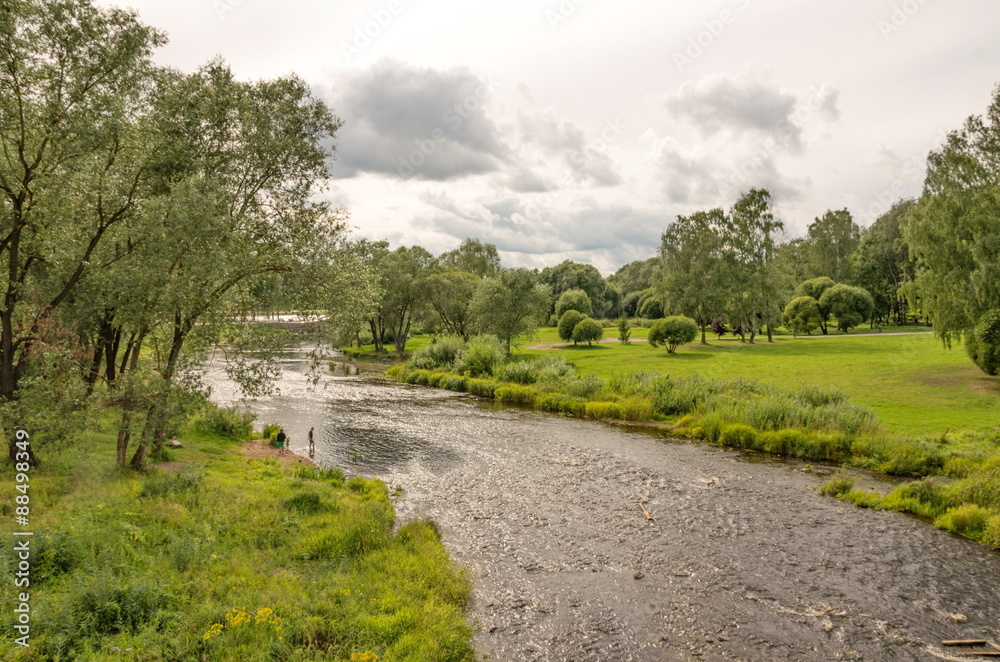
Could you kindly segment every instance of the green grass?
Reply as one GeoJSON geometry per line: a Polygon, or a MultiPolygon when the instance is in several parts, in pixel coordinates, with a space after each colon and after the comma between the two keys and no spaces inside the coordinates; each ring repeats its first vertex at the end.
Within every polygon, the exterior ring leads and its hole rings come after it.
{"type": "MultiPolygon", "coordinates": [[[[432,522],[411,522],[393,532],[394,510],[383,482],[343,476],[341,472],[301,469],[294,474],[273,460],[248,460],[238,453],[238,444],[192,427],[181,437],[185,447],[172,452],[172,472],[135,473],[114,471],[112,425],[106,418],[103,428],[82,434],[76,446],[60,456],[43,455],[44,466],[30,475],[32,546],[31,649],[16,646],[9,635],[0,642],[0,660],[290,660],[472,660],[471,629],[463,616],[471,583],[450,561],[432,522]]],[[[14,590],[0,597],[0,628],[14,633],[14,590]]],[[[2,555],[2,581],[13,587],[14,555],[2,555]]],[[[0,485],[3,494],[14,495],[13,470],[7,470],[0,485]]],[[[13,497],[1,502],[4,521],[13,522],[13,497]]]]}
{"type": "MultiPolygon", "coordinates": [[[[906,434],[940,434],[962,430],[989,431],[997,427],[1000,408],[1000,378],[986,376],[971,363],[960,346],[947,350],[931,335],[873,336],[832,335],[824,337],[779,338],[772,344],[761,340],[752,345],[734,339],[710,340],[706,347],[697,343],[682,346],[673,356],[642,341],[625,345],[615,342],[592,347],[572,346],[554,350],[520,349],[519,357],[540,357],[557,353],[576,364],[578,374],[592,374],[606,378],[623,371],[655,371],[679,377],[697,374],[721,378],[752,378],[790,389],[805,384],[843,388],[852,401],[871,407],[889,429],[906,434]]],[[[557,342],[553,329],[545,329],[533,343],[557,342]]],[[[636,336],[646,329],[632,329],[636,336]]]]}

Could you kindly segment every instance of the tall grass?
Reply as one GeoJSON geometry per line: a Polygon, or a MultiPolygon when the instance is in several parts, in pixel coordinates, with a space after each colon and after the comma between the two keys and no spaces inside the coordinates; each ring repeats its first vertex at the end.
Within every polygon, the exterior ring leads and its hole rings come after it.
{"type": "MultiPolygon", "coordinates": [[[[394,530],[394,513],[384,483],[357,478],[346,479],[341,471],[300,467],[292,473],[271,460],[249,460],[232,451],[212,456],[206,467],[178,473],[117,474],[94,462],[114,463],[101,449],[114,448],[112,434],[92,434],[95,445],[78,449],[79,457],[33,474],[32,489],[51,496],[35,504],[31,594],[32,648],[24,650],[9,637],[0,639],[0,660],[185,660],[230,661],[362,659],[472,661],[471,630],[463,615],[470,591],[469,577],[450,562],[433,523],[414,521],[394,530]]],[[[7,590],[0,598],[0,626],[13,633],[15,593],[7,590]]],[[[200,442],[225,447],[217,438],[187,437],[180,458],[198,456],[200,442]]],[[[3,555],[0,579],[13,585],[12,555],[3,555]]],[[[4,479],[0,488],[14,493],[12,480],[4,479]]]]}

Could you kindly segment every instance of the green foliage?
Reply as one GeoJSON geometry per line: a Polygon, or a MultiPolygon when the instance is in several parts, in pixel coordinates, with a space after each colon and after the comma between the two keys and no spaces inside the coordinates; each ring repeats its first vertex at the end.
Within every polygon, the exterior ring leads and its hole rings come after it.
{"type": "Polygon", "coordinates": [[[904,239],[919,266],[914,284],[907,294],[911,304],[931,314],[935,332],[947,345],[969,333],[988,311],[1000,309],[1000,200],[996,187],[1000,179],[1000,86],[997,86],[985,115],[968,117],[961,128],[949,133],[943,145],[928,155],[923,195],[901,220],[904,239]]]}
{"type": "Polygon", "coordinates": [[[448,374],[440,381],[440,387],[453,391],[462,392],[466,390],[466,377],[454,374],[448,374]]]}
{"type": "Polygon", "coordinates": [[[663,305],[656,296],[651,295],[644,298],[640,304],[637,311],[639,316],[646,319],[661,319],[664,315],[663,305]]]}
{"type": "Polygon", "coordinates": [[[280,425],[272,424],[268,424],[264,426],[261,437],[268,441],[273,445],[275,442],[276,436],[281,429],[280,425]]]}
{"type": "Polygon", "coordinates": [[[966,336],[965,341],[966,351],[974,363],[987,375],[1000,375],[1000,308],[986,312],[980,319],[973,331],[966,336]]]}
{"type": "Polygon", "coordinates": [[[982,540],[991,518],[997,516],[994,512],[975,504],[967,503],[950,509],[935,519],[934,523],[936,527],[956,533],[974,540],[982,540]]]}
{"type": "Polygon", "coordinates": [[[538,369],[535,363],[527,361],[511,361],[500,366],[494,370],[494,375],[498,380],[520,384],[533,384],[539,380],[538,369]]]}
{"type": "Polygon", "coordinates": [[[844,473],[839,473],[826,482],[820,487],[820,493],[827,496],[840,497],[850,492],[854,486],[854,482],[849,476],[844,473]]]}
{"type": "Polygon", "coordinates": [[[587,342],[589,346],[594,342],[599,342],[603,337],[603,329],[596,321],[590,318],[587,318],[580,321],[574,326],[572,336],[574,343],[587,342]]]}
{"type": "Polygon", "coordinates": [[[476,327],[482,332],[492,334],[501,340],[509,354],[513,339],[519,335],[532,332],[540,322],[546,318],[551,305],[549,287],[537,282],[535,274],[526,269],[502,270],[498,275],[484,279],[477,288],[470,306],[470,311],[476,327]]]}
{"type": "Polygon", "coordinates": [[[437,336],[428,344],[421,347],[414,352],[409,363],[414,367],[423,369],[444,368],[450,368],[464,351],[466,342],[460,336],[454,335],[437,336]]]}
{"type": "Polygon", "coordinates": [[[719,434],[719,443],[725,446],[751,450],[758,449],[758,435],[757,430],[750,426],[742,424],[731,424],[723,427],[719,434]]]}
{"type": "Polygon", "coordinates": [[[496,336],[488,335],[479,335],[469,340],[455,362],[454,369],[457,373],[470,375],[476,377],[492,375],[494,370],[503,363],[507,355],[503,344],[496,336]]]}
{"type": "Polygon", "coordinates": [[[783,312],[783,319],[785,326],[796,334],[808,334],[820,325],[823,320],[818,302],[810,296],[801,296],[790,301],[783,312]]]}
{"type": "Polygon", "coordinates": [[[820,274],[831,277],[834,282],[851,281],[851,259],[860,241],[861,231],[858,225],[854,223],[850,213],[846,208],[841,210],[829,210],[822,216],[809,225],[805,243],[810,261],[810,271],[815,274],[820,274]]]}
{"type": "Polygon", "coordinates": [[[568,341],[573,340],[573,331],[578,323],[587,318],[586,315],[576,310],[568,310],[560,316],[557,328],[559,337],[563,340],[568,341]]]}
{"type": "Polygon", "coordinates": [[[538,381],[543,382],[555,382],[564,379],[573,377],[575,372],[574,366],[562,356],[549,354],[537,362],[537,369],[538,381]]]}
{"type": "Polygon", "coordinates": [[[486,398],[493,398],[499,385],[498,383],[492,380],[474,378],[470,378],[465,381],[465,391],[471,394],[486,398]]]}
{"type": "Polygon", "coordinates": [[[828,276],[822,276],[802,282],[798,285],[797,289],[803,296],[807,296],[819,301],[826,290],[836,285],[836,282],[828,276]]]}
{"type": "Polygon", "coordinates": [[[619,342],[623,344],[628,344],[630,341],[631,331],[631,327],[627,318],[623,316],[618,319],[617,325],[619,342]]]}
{"type": "Polygon", "coordinates": [[[622,418],[622,410],[617,402],[599,402],[586,402],[584,410],[587,417],[606,420],[614,420],[622,418]]]}
{"type": "Polygon", "coordinates": [[[573,310],[583,313],[584,318],[592,315],[594,311],[591,300],[587,293],[581,289],[571,289],[562,293],[557,300],[555,307],[555,314],[560,320],[566,311],[573,310]]]}
{"type": "Polygon", "coordinates": [[[836,318],[838,328],[845,333],[851,328],[859,325],[869,320],[874,310],[874,303],[870,294],[864,289],[843,284],[838,284],[825,290],[819,301],[820,307],[836,318]]]}
{"type": "Polygon", "coordinates": [[[237,407],[221,408],[210,405],[197,422],[198,428],[208,433],[217,434],[238,441],[247,440],[253,438],[253,423],[256,416],[252,413],[237,407]]]}
{"type": "Polygon", "coordinates": [[[554,297],[558,297],[568,290],[580,289],[586,293],[593,308],[592,312],[588,310],[585,314],[604,315],[607,305],[605,299],[606,283],[597,268],[589,264],[574,263],[568,259],[558,265],[544,268],[539,275],[540,282],[548,287],[554,297]]]}
{"type": "Polygon", "coordinates": [[[537,393],[534,388],[525,385],[511,384],[497,387],[494,392],[494,398],[501,402],[510,404],[533,405],[537,393]]]}
{"type": "Polygon", "coordinates": [[[698,333],[698,327],[695,321],[687,317],[681,316],[671,316],[658,321],[650,328],[648,340],[653,347],[663,346],[667,348],[668,353],[674,354],[678,346],[694,341],[698,333]]]}

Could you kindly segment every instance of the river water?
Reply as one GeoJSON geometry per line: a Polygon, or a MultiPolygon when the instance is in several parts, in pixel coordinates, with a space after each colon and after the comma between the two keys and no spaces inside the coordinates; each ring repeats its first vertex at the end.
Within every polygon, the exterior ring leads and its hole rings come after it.
{"type": "MultiPolygon", "coordinates": [[[[246,403],[262,423],[279,423],[290,433],[292,450],[305,454],[308,427],[317,428],[317,462],[404,487],[396,506],[399,520],[434,518],[454,559],[469,569],[475,583],[471,615],[476,627],[475,645],[482,660],[624,661],[667,660],[957,660],[940,643],[946,639],[1000,639],[1000,554],[901,514],[866,510],[817,494],[823,478],[799,464],[769,461],[707,446],[669,441],[651,432],[500,406],[458,394],[367,377],[325,376],[311,387],[305,355],[288,353],[278,395],[246,403]]],[[[206,375],[216,401],[228,405],[239,398],[217,367],[206,375]]]]}

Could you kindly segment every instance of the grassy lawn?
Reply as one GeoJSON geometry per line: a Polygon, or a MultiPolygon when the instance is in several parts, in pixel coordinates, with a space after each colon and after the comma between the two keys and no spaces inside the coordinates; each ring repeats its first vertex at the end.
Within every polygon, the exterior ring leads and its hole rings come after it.
{"type": "MultiPolygon", "coordinates": [[[[616,342],[591,346],[583,345],[551,350],[530,350],[526,346],[541,343],[560,343],[554,328],[546,328],[519,346],[518,355],[539,357],[558,352],[577,365],[578,373],[606,377],[621,371],[656,371],[680,377],[698,373],[706,376],[753,378],[791,388],[806,384],[841,387],[853,401],[872,407],[889,429],[908,434],[939,434],[947,430],[991,430],[1000,425],[1000,378],[986,376],[973,365],[960,347],[946,349],[931,335],[868,336],[840,335],[778,338],[775,343],[759,342],[749,345],[730,338],[718,340],[711,336],[708,347],[696,343],[680,347],[674,356],[641,342],[622,345],[616,342]]],[[[644,337],[649,330],[633,328],[633,337],[644,337]]],[[[607,328],[604,336],[617,338],[617,329],[607,328]]],[[[921,327],[903,327],[914,331],[921,327]]]]}
{"type": "MultiPolygon", "coordinates": [[[[272,459],[249,459],[240,452],[241,443],[192,427],[181,436],[185,448],[172,452],[172,462],[146,474],[114,470],[114,422],[106,418],[101,426],[80,436],[74,446],[58,456],[39,448],[44,465],[30,474],[31,585],[20,591],[30,591],[30,649],[15,644],[11,633],[0,644],[0,660],[96,660],[307,661],[472,660],[471,633],[463,611],[471,588],[468,578],[451,563],[433,524],[419,520],[393,530],[394,508],[382,481],[345,477],[339,472],[287,467],[272,459]]],[[[0,479],[3,516],[13,526],[14,470],[0,479]]],[[[0,596],[3,630],[14,634],[16,594],[12,589],[0,596]]],[[[14,553],[4,555],[0,571],[7,586],[14,587],[14,553]]]]}

